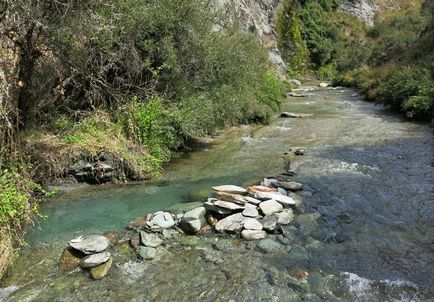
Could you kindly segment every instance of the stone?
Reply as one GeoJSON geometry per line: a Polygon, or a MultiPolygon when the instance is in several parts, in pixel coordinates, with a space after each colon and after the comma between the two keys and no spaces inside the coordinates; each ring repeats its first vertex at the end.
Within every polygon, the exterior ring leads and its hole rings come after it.
{"type": "Polygon", "coordinates": [[[255,217],[259,216],[259,213],[257,209],[255,208],[257,207],[249,207],[245,208],[243,212],[242,211],[243,216],[247,217],[251,217],[255,218],[255,217]]]}
{"type": "Polygon", "coordinates": [[[148,216],[146,215],[144,216],[138,217],[129,222],[127,228],[133,230],[137,230],[141,229],[146,226],[146,223],[148,219],[148,216]]]}
{"type": "Polygon", "coordinates": [[[302,85],[301,83],[302,82],[296,79],[291,79],[289,80],[291,84],[298,87],[302,85]]]}
{"type": "Polygon", "coordinates": [[[287,225],[291,223],[293,221],[294,217],[293,211],[290,209],[284,209],[282,212],[278,213],[275,214],[277,218],[277,223],[281,225],[287,225]]]}
{"type": "Polygon", "coordinates": [[[219,251],[228,252],[232,252],[235,250],[235,246],[234,245],[230,240],[225,239],[221,239],[214,243],[213,246],[214,248],[219,251]]]}
{"type": "Polygon", "coordinates": [[[241,231],[243,227],[244,220],[248,219],[241,214],[242,213],[238,213],[229,216],[219,221],[218,222],[215,227],[216,231],[222,233],[226,232],[231,233],[237,233],[241,231]]]}
{"type": "Polygon", "coordinates": [[[269,232],[274,232],[277,228],[277,224],[278,218],[276,214],[278,213],[271,215],[267,216],[262,220],[261,221],[262,226],[263,224],[263,229],[269,232]]]}
{"type": "Polygon", "coordinates": [[[81,259],[84,255],[79,252],[70,248],[66,248],[63,252],[59,260],[59,267],[61,271],[65,272],[69,272],[79,267],[81,259]]]}
{"type": "Polygon", "coordinates": [[[253,218],[248,218],[244,221],[243,228],[247,230],[261,230],[263,229],[263,225],[260,222],[253,218]]]}
{"type": "Polygon", "coordinates": [[[175,224],[175,222],[172,216],[173,215],[168,212],[158,212],[152,217],[151,222],[154,224],[163,229],[167,229],[173,227],[175,224]]]}
{"type": "Polygon", "coordinates": [[[140,231],[140,238],[143,245],[149,247],[154,247],[154,248],[162,244],[163,242],[163,241],[158,235],[154,234],[150,234],[143,231],[140,231]]]}
{"type": "Polygon", "coordinates": [[[118,242],[117,234],[113,231],[109,232],[104,233],[104,236],[108,239],[110,244],[112,245],[116,245],[118,242]]]}
{"type": "Polygon", "coordinates": [[[69,245],[73,248],[86,254],[91,254],[98,253],[102,252],[107,249],[109,245],[109,241],[106,237],[98,235],[92,235],[88,236],[81,236],[68,242],[69,245]]]}
{"type": "MultiPolygon", "coordinates": [[[[232,213],[233,212],[229,209],[219,207],[214,204],[214,202],[208,201],[204,203],[204,206],[207,212],[211,212],[223,215],[228,215],[232,213]]],[[[218,200],[216,199],[215,199],[216,201],[218,200]]]]}
{"type": "Polygon", "coordinates": [[[241,233],[242,238],[246,240],[258,240],[266,238],[267,234],[265,231],[259,230],[243,230],[241,233]]]}
{"type": "Polygon", "coordinates": [[[90,268],[98,266],[106,262],[111,258],[111,254],[108,252],[101,252],[103,253],[99,253],[87,256],[81,259],[80,264],[81,267],[84,268],[90,268]]]}
{"type": "MultiPolygon", "coordinates": [[[[292,206],[296,205],[296,201],[292,198],[288,196],[283,195],[277,192],[257,192],[256,194],[255,192],[255,197],[262,200],[273,200],[283,205],[284,206],[292,206]]],[[[261,206],[262,202],[261,204],[258,206],[261,206]]]]}
{"type": "Polygon", "coordinates": [[[259,205],[262,201],[255,198],[249,196],[245,196],[244,199],[245,199],[247,203],[254,205],[259,205]]]}
{"type": "MultiPolygon", "coordinates": [[[[282,112],[280,116],[280,117],[285,118],[301,118],[313,116],[313,114],[304,114],[288,112],[282,112]]],[[[297,97],[303,97],[308,96],[310,95],[300,94],[293,94],[290,96],[297,97]]]]}
{"type": "Polygon", "coordinates": [[[206,220],[205,217],[206,211],[205,207],[199,207],[185,213],[184,217],[181,220],[180,225],[181,229],[187,233],[191,234],[195,234],[199,231],[206,220]]]}
{"type": "Polygon", "coordinates": [[[274,213],[280,212],[283,210],[283,206],[281,204],[274,200],[268,200],[263,202],[259,205],[259,206],[264,215],[270,215],[274,213]]]}
{"type": "Polygon", "coordinates": [[[218,192],[221,192],[233,194],[245,194],[248,192],[243,188],[238,186],[232,185],[221,185],[223,186],[218,186],[212,187],[212,189],[218,192]]]}
{"type": "Polygon", "coordinates": [[[111,257],[110,256],[109,260],[102,264],[98,266],[94,267],[90,269],[90,274],[93,279],[98,280],[99,280],[105,277],[109,271],[111,267],[113,262],[113,258],[111,257]]]}
{"type": "Polygon", "coordinates": [[[284,249],[280,243],[272,239],[268,238],[258,241],[257,248],[266,253],[271,253],[282,252],[284,249]]]}
{"type": "Polygon", "coordinates": [[[329,86],[329,84],[327,83],[320,83],[318,86],[322,88],[325,88],[329,86]]]}
{"type": "Polygon", "coordinates": [[[375,15],[380,10],[375,0],[359,0],[355,1],[345,0],[340,3],[339,9],[344,11],[358,18],[372,27],[374,25],[375,15]]]}
{"type": "Polygon", "coordinates": [[[236,194],[233,194],[221,192],[215,192],[214,195],[220,200],[235,203],[240,205],[244,205],[246,202],[244,196],[236,194]]]}
{"type": "Polygon", "coordinates": [[[136,249],[139,247],[140,243],[140,236],[137,232],[136,234],[133,234],[130,239],[130,243],[133,248],[136,249]]]}
{"type": "Polygon", "coordinates": [[[274,188],[272,188],[265,186],[251,186],[247,188],[247,189],[249,193],[254,194],[260,192],[275,192],[278,191],[274,188]]]}
{"type": "Polygon", "coordinates": [[[285,196],[288,196],[288,192],[282,188],[279,187],[278,190],[279,193],[285,196]]]}
{"type": "Polygon", "coordinates": [[[303,188],[303,184],[297,182],[291,181],[287,181],[289,182],[274,182],[273,185],[279,188],[283,188],[284,190],[295,191],[301,190],[303,188]]]}
{"type": "Polygon", "coordinates": [[[156,249],[152,247],[148,247],[140,246],[137,252],[142,259],[147,260],[152,260],[156,255],[156,249]]]}
{"type": "Polygon", "coordinates": [[[295,149],[294,152],[295,155],[302,156],[305,154],[305,150],[301,148],[297,148],[299,149],[295,149]]]}
{"type": "Polygon", "coordinates": [[[213,204],[221,208],[224,208],[233,211],[237,210],[241,210],[245,208],[245,206],[241,205],[231,202],[229,202],[221,200],[218,200],[213,204]]]}

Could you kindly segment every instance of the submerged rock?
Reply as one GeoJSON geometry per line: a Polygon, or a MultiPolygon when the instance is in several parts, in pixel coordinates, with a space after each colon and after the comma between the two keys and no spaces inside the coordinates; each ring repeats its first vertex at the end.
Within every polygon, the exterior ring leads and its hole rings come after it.
{"type": "Polygon", "coordinates": [[[287,225],[293,221],[294,217],[294,215],[291,209],[284,209],[282,212],[278,213],[275,214],[277,218],[277,223],[281,225],[287,225]]]}
{"type": "Polygon", "coordinates": [[[99,280],[105,277],[109,271],[111,267],[113,262],[113,258],[111,256],[108,261],[98,266],[91,268],[90,273],[91,277],[96,280],[99,280]]]}
{"type": "Polygon", "coordinates": [[[243,188],[238,186],[232,185],[221,185],[223,186],[218,186],[212,187],[212,189],[218,192],[221,192],[233,194],[244,194],[248,192],[243,188]]]}
{"type": "Polygon", "coordinates": [[[191,234],[195,234],[200,230],[202,226],[205,222],[205,217],[206,211],[205,207],[199,207],[197,208],[192,210],[188,212],[187,211],[181,220],[180,225],[180,226],[185,232],[191,234]]]}
{"type": "Polygon", "coordinates": [[[263,229],[270,232],[274,232],[277,228],[278,217],[276,212],[275,214],[274,214],[267,216],[262,220],[261,221],[262,226],[263,224],[263,229]]]}
{"type": "Polygon", "coordinates": [[[259,230],[243,230],[241,233],[242,238],[246,240],[258,240],[266,238],[267,234],[265,231],[259,230]]]}
{"type": "Polygon", "coordinates": [[[64,272],[68,272],[73,270],[79,267],[81,259],[83,255],[77,251],[72,249],[73,248],[66,248],[63,252],[59,260],[59,268],[64,272]]]}
{"type": "Polygon", "coordinates": [[[284,249],[280,243],[272,239],[267,238],[259,241],[257,247],[262,251],[266,253],[274,253],[283,251],[284,249]]]}
{"type": "Polygon", "coordinates": [[[108,252],[104,252],[102,253],[95,254],[88,256],[84,257],[80,262],[80,266],[83,268],[90,268],[98,266],[106,262],[111,258],[111,254],[108,252]]]}
{"type": "Polygon", "coordinates": [[[274,200],[268,200],[263,202],[259,205],[259,206],[264,215],[270,215],[274,213],[280,212],[283,210],[283,206],[281,204],[274,200]]]}
{"type": "Polygon", "coordinates": [[[152,260],[156,255],[156,249],[152,247],[148,247],[140,246],[137,251],[140,257],[145,260],[152,260]]]}
{"type": "Polygon", "coordinates": [[[104,252],[102,251],[106,250],[109,245],[109,241],[106,237],[98,235],[92,235],[88,236],[84,236],[86,237],[81,236],[78,238],[74,239],[67,243],[71,246],[71,247],[86,254],[90,254],[104,252]]]}

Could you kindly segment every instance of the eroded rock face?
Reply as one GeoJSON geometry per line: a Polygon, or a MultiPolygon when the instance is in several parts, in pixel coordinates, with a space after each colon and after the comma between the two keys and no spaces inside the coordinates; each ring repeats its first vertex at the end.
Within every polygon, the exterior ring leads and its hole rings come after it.
{"type": "Polygon", "coordinates": [[[375,0],[346,0],[341,3],[340,9],[350,14],[355,16],[364,22],[371,26],[374,24],[374,19],[375,15],[378,11],[378,7],[375,2],[375,0]]]}
{"type": "Polygon", "coordinates": [[[233,3],[236,11],[241,21],[240,23],[247,32],[251,32],[268,51],[268,57],[270,62],[276,71],[282,78],[286,78],[286,67],[278,47],[277,38],[277,34],[275,30],[276,18],[279,6],[282,2],[282,0],[264,0],[260,1],[254,0],[246,0],[242,1],[238,0],[217,0],[217,7],[223,7],[231,5],[233,3]]]}

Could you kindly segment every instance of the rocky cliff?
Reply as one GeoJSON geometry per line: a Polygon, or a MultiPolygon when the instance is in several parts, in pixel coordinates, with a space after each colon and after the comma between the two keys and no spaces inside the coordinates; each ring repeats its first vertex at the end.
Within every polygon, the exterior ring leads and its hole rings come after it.
{"type": "Polygon", "coordinates": [[[363,21],[369,25],[373,26],[375,15],[378,11],[378,7],[374,0],[344,0],[340,6],[340,9],[350,14],[355,16],[363,21]]]}
{"type": "Polygon", "coordinates": [[[218,5],[222,7],[227,7],[231,5],[235,8],[237,14],[241,20],[241,24],[245,30],[254,34],[258,40],[268,51],[269,59],[277,72],[284,78],[286,74],[286,67],[277,44],[277,34],[275,30],[276,17],[279,6],[283,1],[281,0],[219,0],[218,5]]]}

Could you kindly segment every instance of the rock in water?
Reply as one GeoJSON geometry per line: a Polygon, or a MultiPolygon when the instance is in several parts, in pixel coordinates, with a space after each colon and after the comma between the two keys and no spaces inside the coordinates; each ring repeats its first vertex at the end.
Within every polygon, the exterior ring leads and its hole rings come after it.
{"type": "Polygon", "coordinates": [[[191,234],[195,234],[200,230],[206,219],[205,218],[206,211],[205,207],[198,207],[198,208],[191,210],[193,211],[186,212],[182,219],[180,223],[180,227],[187,233],[191,234]]]}
{"type": "Polygon", "coordinates": [[[244,222],[243,227],[244,225],[244,229],[249,230],[261,230],[263,229],[263,225],[260,222],[253,218],[247,218],[244,222]]]}
{"type": "Polygon", "coordinates": [[[271,239],[267,239],[269,238],[265,239],[264,239],[258,242],[258,245],[257,245],[260,250],[267,253],[274,253],[283,251],[283,248],[281,244],[271,239]]]}
{"type": "Polygon", "coordinates": [[[299,86],[303,85],[300,83],[302,82],[296,79],[290,79],[290,83],[295,86],[299,86]]]}
{"type": "Polygon", "coordinates": [[[138,249],[138,253],[142,259],[147,260],[152,260],[156,255],[156,249],[152,247],[146,247],[140,246],[138,249]]]}
{"type": "Polygon", "coordinates": [[[284,209],[282,212],[278,213],[275,214],[277,218],[277,223],[283,225],[287,225],[294,219],[294,215],[291,209],[284,209]]]}
{"type": "Polygon", "coordinates": [[[268,200],[263,202],[259,205],[259,206],[264,215],[270,215],[275,213],[280,212],[283,210],[283,206],[281,204],[274,200],[268,200]]]}
{"type": "Polygon", "coordinates": [[[245,196],[244,196],[237,194],[233,194],[222,192],[215,192],[214,195],[219,199],[223,201],[235,203],[240,205],[244,205],[246,203],[245,196]]]}
{"type": "Polygon", "coordinates": [[[91,236],[80,237],[76,239],[71,240],[71,241],[67,243],[73,248],[86,254],[91,254],[103,252],[109,246],[109,242],[107,238],[103,236],[95,235],[89,235],[91,236]]]}
{"type": "Polygon", "coordinates": [[[104,252],[102,253],[95,254],[88,256],[84,257],[80,262],[80,266],[83,268],[90,268],[98,266],[106,262],[111,258],[111,254],[108,252],[104,252]]]}
{"type": "Polygon", "coordinates": [[[221,185],[223,186],[218,186],[211,188],[214,190],[218,192],[221,192],[233,194],[244,194],[248,192],[243,188],[238,186],[232,185],[221,185]]]}
{"type": "Polygon", "coordinates": [[[278,218],[277,213],[267,216],[262,220],[261,221],[262,226],[263,224],[263,229],[270,232],[274,232],[277,228],[277,224],[278,218]]]}
{"type": "Polygon", "coordinates": [[[243,230],[241,233],[242,238],[246,240],[258,240],[266,238],[267,234],[265,231],[259,230],[243,230]]]}
{"type": "Polygon", "coordinates": [[[241,214],[242,213],[238,213],[233,215],[232,215],[225,218],[219,221],[218,222],[215,227],[216,231],[219,232],[224,233],[222,232],[236,233],[240,232],[242,230],[244,221],[248,219],[241,214]]]}
{"type": "Polygon", "coordinates": [[[206,211],[215,213],[223,215],[227,215],[232,213],[232,211],[228,209],[219,207],[214,204],[214,202],[218,200],[216,199],[214,201],[210,201],[215,199],[210,199],[204,203],[204,208],[205,206],[206,211]]]}
{"type": "Polygon", "coordinates": [[[175,224],[175,222],[171,214],[167,212],[158,212],[152,217],[151,222],[153,223],[159,227],[163,229],[167,229],[173,227],[175,224]]]}
{"type": "Polygon", "coordinates": [[[113,261],[113,259],[111,256],[108,261],[98,266],[91,268],[90,273],[91,277],[96,280],[99,280],[105,277],[110,269],[112,265],[113,261]]]}
{"type": "Polygon", "coordinates": [[[140,239],[144,246],[153,247],[155,248],[163,243],[163,241],[158,235],[154,234],[150,234],[143,231],[140,231],[140,239]]]}
{"type": "MultiPolygon", "coordinates": [[[[262,200],[272,200],[276,201],[285,206],[294,206],[296,203],[296,201],[290,197],[289,197],[277,192],[257,192],[256,194],[255,192],[255,197],[262,200]]],[[[261,204],[258,206],[261,206],[262,202],[261,204]]]]}
{"type": "Polygon", "coordinates": [[[292,181],[288,181],[290,182],[275,182],[274,181],[273,186],[279,187],[277,188],[282,188],[286,190],[293,191],[297,191],[302,189],[303,188],[303,184],[292,181]]]}
{"type": "Polygon", "coordinates": [[[329,86],[329,84],[327,83],[320,83],[318,86],[322,88],[325,88],[329,86]]]}
{"type": "Polygon", "coordinates": [[[63,252],[59,260],[59,265],[60,269],[64,272],[68,272],[73,270],[78,267],[79,267],[81,259],[83,256],[83,254],[81,254],[77,251],[70,248],[66,248],[63,252]]]}
{"type": "Polygon", "coordinates": [[[241,210],[245,208],[245,206],[241,205],[231,202],[220,200],[218,200],[214,202],[214,205],[218,206],[218,207],[227,209],[233,211],[237,210],[241,210]]]}
{"type": "Polygon", "coordinates": [[[258,209],[257,211],[256,207],[248,207],[242,212],[243,216],[248,217],[250,217],[254,218],[258,216],[259,214],[258,209]]]}

